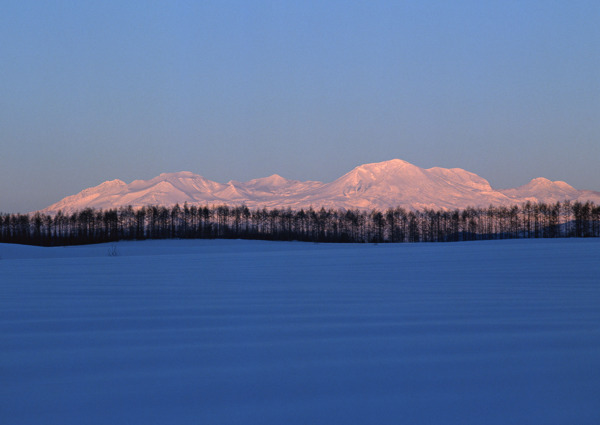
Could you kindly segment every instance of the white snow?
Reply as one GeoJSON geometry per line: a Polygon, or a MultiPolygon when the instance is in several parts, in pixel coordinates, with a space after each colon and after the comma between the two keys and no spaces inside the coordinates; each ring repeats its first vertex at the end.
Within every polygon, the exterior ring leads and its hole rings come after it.
{"type": "MultiPolygon", "coordinates": [[[[586,197],[585,191],[579,191],[566,183],[561,181],[551,181],[545,178],[541,177],[532,180],[527,184],[517,188],[501,190],[502,193],[510,197],[526,199],[536,202],[538,198],[543,199],[549,203],[553,203],[567,199],[585,201],[586,197]]],[[[597,200],[593,198],[591,200],[597,200]]]]}
{"type": "Polygon", "coordinates": [[[527,201],[553,203],[567,199],[600,203],[600,192],[579,191],[563,182],[554,182],[541,178],[515,189],[493,190],[487,180],[475,174],[458,168],[448,169],[436,167],[424,169],[399,159],[361,165],[330,183],[307,181],[288,180],[278,175],[241,182],[231,181],[227,184],[215,182],[190,172],[164,173],[148,181],[136,180],[128,185],[118,180],[107,182],[65,198],[42,211],[53,214],[61,210],[66,214],[89,207],[103,209],[131,206],[138,208],[152,203],[170,207],[177,203],[195,205],[245,205],[251,208],[316,208],[375,209],[384,210],[388,208],[401,207],[409,209],[462,209],[470,206],[479,207],[520,204],[527,201]]]}
{"type": "Polygon", "coordinates": [[[0,421],[4,424],[452,424],[599,424],[600,416],[600,239],[564,239],[560,240],[518,240],[437,244],[356,245],[214,240],[127,242],[76,247],[44,248],[0,244],[0,421]]]}

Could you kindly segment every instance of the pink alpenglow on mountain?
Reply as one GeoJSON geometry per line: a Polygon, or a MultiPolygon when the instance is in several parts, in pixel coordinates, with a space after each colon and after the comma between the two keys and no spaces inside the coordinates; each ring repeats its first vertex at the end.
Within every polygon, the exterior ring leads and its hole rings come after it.
{"type": "Polygon", "coordinates": [[[600,203],[600,192],[576,189],[564,182],[537,178],[525,185],[510,189],[493,189],[487,180],[475,174],[459,168],[448,169],[436,167],[424,169],[399,159],[361,165],[330,183],[290,180],[278,175],[241,182],[218,183],[191,172],[164,173],[150,180],[136,180],[129,184],[119,180],[108,181],[61,200],[41,211],[51,214],[59,212],[69,213],[86,208],[106,209],[130,206],[137,208],[149,205],[171,206],[175,204],[203,205],[245,205],[251,208],[299,208],[372,209],[384,210],[395,207],[410,209],[460,209],[468,207],[506,206],[530,202],[553,203],[564,200],[600,203]]]}

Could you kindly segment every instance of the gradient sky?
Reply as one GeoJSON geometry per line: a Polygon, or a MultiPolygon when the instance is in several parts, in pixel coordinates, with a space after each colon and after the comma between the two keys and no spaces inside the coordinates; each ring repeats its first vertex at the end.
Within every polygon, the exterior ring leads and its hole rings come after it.
{"type": "Polygon", "coordinates": [[[566,181],[579,189],[600,189],[600,2],[594,1],[290,1],[51,1],[3,0],[0,10],[0,212],[25,212],[39,209],[88,187],[117,178],[127,181],[152,178],[162,172],[191,171],[216,181],[247,180],[276,173],[291,179],[331,181],[360,164],[400,158],[422,167],[464,168],[488,179],[494,188],[515,187],[539,176],[566,181]]]}

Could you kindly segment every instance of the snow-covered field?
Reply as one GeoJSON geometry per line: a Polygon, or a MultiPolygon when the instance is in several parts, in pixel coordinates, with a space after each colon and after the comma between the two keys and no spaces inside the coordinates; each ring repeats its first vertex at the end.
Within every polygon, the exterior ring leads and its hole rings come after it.
{"type": "Polygon", "coordinates": [[[150,241],[76,247],[46,248],[0,245],[0,424],[489,424],[600,424],[600,240],[567,239],[503,241],[436,244],[354,245],[243,241],[150,241]]]}

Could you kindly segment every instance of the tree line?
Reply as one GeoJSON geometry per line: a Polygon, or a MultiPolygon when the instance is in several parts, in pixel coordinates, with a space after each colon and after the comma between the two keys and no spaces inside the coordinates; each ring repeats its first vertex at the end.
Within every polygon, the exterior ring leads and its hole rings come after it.
{"type": "Polygon", "coordinates": [[[394,208],[383,211],[371,211],[313,208],[295,210],[274,208],[250,209],[245,206],[215,206],[175,205],[171,207],[149,206],[135,209],[130,206],[116,209],[97,210],[89,208],[69,214],[59,213],[52,215],[39,213],[29,214],[0,214],[0,242],[51,246],[98,243],[122,240],[185,238],[218,238],[362,243],[369,242],[443,242],[497,239],[583,237],[600,237],[600,206],[590,203],[564,201],[551,204],[530,202],[509,207],[468,208],[452,211],[427,209],[416,211],[394,208]]]}

